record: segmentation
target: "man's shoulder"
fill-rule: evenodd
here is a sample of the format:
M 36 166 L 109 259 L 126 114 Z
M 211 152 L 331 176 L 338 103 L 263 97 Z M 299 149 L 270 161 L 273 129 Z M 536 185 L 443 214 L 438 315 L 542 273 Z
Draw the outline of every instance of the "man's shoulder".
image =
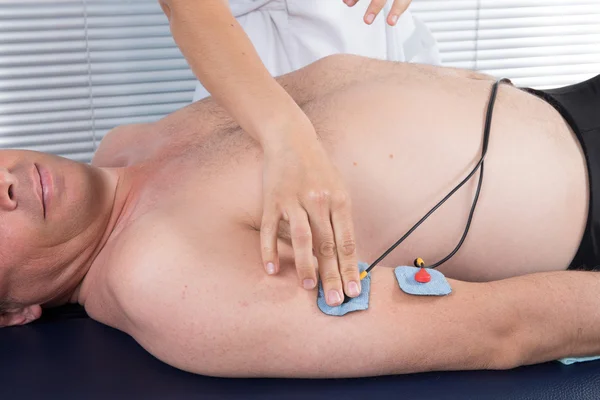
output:
M 149 157 L 148 144 L 151 140 L 151 133 L 156 129 L 153 124 L 130 124 L 116 127 L 108 132 L 104 137 L 94 155 L 92 162 L 93 166 L 112 168 L 129 166 L 138 163 Z

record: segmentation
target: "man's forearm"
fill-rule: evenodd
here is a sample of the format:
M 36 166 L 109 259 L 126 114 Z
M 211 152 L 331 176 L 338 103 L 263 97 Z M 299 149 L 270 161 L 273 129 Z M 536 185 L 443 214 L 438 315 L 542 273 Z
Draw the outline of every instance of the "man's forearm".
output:
M 514 314 L 516 323 L 514 332 L 507 336 L 508 340 L 504 347 L 509 353 L 507 360 L 511 360 L 516 365 L 530 364 L 570 356 L 600 355 L 600 274 L 595 272 L 573 271 L 561 271 L 559 272 L 534 274 L 490 283 L 491 289 L 496 291 L 496 296 L 510 306 Z
M 271 135 L 277 135 L 280 128 L 290 120 L 298 119 L 298 123 L 310 124 L 294 101 L 270 75 L 257 54 L 252 44 L 229 10 L 225 0 L 159 0 L 170 21 L 173 37 L 190 65 L 194 73 L 213 96 L 233 117 L 246 132 L 263 144 L 269 141 Z
M 450 280 L 454 293 L 442 298 L 425 298 L 421 296 L 409 296 L 395 288 L 394 301 L 389 303 L 391 315 L 375 316 L 375 320 L 386 320 L 384 326 L 378 328 L 385 337 L 395 335 L 403 338 L 401 342 L 393 344 L 397 355 L 391 373 L 408 373 L 435 370 L 492 369 L 504 369 L 569 357 L 600 355 L 600 273 L 573 271 L 559 271 L 534 274 L 485 283 L 474 283 Z M 371 304 L 376 314 L 382 306 L 373 298 Z M 393 326 L 396 319 L 402 320 L 402 326 Z M 425 343 L 428 352 L 422 351 Z

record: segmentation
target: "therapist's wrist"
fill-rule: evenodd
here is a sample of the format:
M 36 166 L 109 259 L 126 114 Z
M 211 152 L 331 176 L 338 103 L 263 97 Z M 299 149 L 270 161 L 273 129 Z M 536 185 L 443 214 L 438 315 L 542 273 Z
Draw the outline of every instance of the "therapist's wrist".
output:
M 288 149 L 294 147 L 303 147 L 310 146 L 317 142 L 317 134 L 309 118 L 300 110 L 299 112 L 286 113 L 282 113 L 267 121 L 260 127 L 260 132 L 258 132 L 259 141 L 266 155 L 273 153 L 278 153 L 283 149 Z

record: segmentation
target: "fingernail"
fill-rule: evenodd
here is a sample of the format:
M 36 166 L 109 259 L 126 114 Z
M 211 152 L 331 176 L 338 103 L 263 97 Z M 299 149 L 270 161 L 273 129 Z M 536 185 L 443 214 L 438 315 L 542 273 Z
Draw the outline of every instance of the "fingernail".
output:
M 266 267 L 267 272 L 270 276 L 271 275 L 275 274 L 275 265 L 271 262 L 269 262 Z
M 399 17 L 398 15 L 394 15 L 391 17 L 391 21 L 392 25 L 395 25 L 397 22 Z
M 349 295 L 352 296 L 358 296 L 360 293 L 360 289 L 357 283 L 353 281 L 348 284 Z
M 333 305 L 337 304 L 341 302 L 341 297 L 338 291 L 334 290 L 330 290 L 327 295 L 327 302 L 329 305 Z
M 367 23 L 370 24 L 374 21 L 375 17 L 375 14 L 371 13 L 367 15 L 366 20 Z
M 303 282 L 303 287 L 308 290 L 313 289 L 315 286 L 315 281 L 312 279 L 305 279 Z

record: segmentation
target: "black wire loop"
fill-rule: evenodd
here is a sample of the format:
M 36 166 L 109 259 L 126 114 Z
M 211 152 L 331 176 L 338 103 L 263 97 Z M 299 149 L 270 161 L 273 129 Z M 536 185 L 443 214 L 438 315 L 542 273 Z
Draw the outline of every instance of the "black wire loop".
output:
M 365 271 L 368 273 L 408 237 L 430 216 L 440 207 L 466 183 L 467 183 L 479 169 L 480 172 L 477 187 L 464 231 L 461 238 L 456 246 L 447 256 L 435 263 L 424 268 L 436 268 L 446 262 L 456 254 L 466 239 L 478 201 L 483 181 L 484 167 L 484 160 L 487 153 L 494 106 L 500 82 L 511 82 L 505 79 L 494 82 L 488 103 L 483 134 L 483 139 L 481 156 L 478 162 L 468 175 L 439 202 L 414 225 L 397 241 L 368 267 Z

